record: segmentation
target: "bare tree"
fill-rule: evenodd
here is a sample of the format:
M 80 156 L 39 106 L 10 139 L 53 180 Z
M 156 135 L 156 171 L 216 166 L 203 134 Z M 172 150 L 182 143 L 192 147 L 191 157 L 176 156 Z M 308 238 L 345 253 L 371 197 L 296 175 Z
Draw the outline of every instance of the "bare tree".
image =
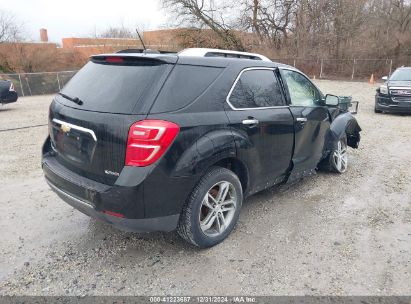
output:
M 228 17 L 235 10 L 234 6 L 234 2 L 226 1 L 217 4 L 215 0 L 163 0 L 163 6 L 167 9 L 177 18 L 180 25 L 189 25 L 189 27 L 205 27 L 211 29 L 221 39 L 222 43 L 225 47 L 243 51 L 245 48 L 239 36 L 237 36 L 233 25 L 235 19 Z
M 297 6 L 298 0 L 247 0 L 243 1 L 244 9 L 244 13 L 242 19 L 245 30 L 252 30 L 258 37 L 261 43 L 267 42 L 270 45 L 278 49 L 280 49 L 286 42 L 293 26 L 293 17 Z
M 394 56 L 398 57 L 403 53 L 402 51 L 405 43 L 411 44 L 411 5 L 410 1 L 404 0 L 390 0 L 390 7 L 388 20 L 392 25 L 391 30 L 391 34 L 395 40 Z
M 264 50 L 274 56 L 292 56 L 312 58 L 349 58 L 366 56 L 379 58 L 411 56 L 411 0 L 253 0 L 225 1 L 221 0 L 163 0 L 164 6 L 180 21 L 179 25 L 199 28 L 208 28 L 215 32 L 222 41 L 222 47 L 238 49 L 252 49 Z M 208 46 L 213 44 L 202 38 L 199 30 L 194 37 L 191 32 L 188 40 L 190 45 Z
M 363 25 L 366 20 L 365 16 L 365 11 L 367 0 L 336 0 L 332 2 L 331 9 L 332 23 L 334 48 L 334 57 L 338 59 L 343 58 L 352 50 L 354 41 L 359 31 L 363 30 Z
M 22 39 L 22 25 L 18 23 L 14 15 L 13 14 L 9 12 L 4 10 L 0 10 L 0 43 L 9 42 L 14 42 L 18 41 Z

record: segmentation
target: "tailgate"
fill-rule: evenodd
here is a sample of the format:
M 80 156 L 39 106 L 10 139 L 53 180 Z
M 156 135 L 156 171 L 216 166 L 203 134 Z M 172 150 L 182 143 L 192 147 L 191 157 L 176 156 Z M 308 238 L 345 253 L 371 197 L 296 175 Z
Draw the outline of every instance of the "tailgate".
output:
M 99 182 L 111 185 L 114 183 L 124 166 L 127 140 L 130 125 L 139 120 L 144 119 L 145 115 L 131 115 L 104 113 L 78 110 L 59 104 L 55 99 L 50 108 L 49 127 L 51 143 L 57 161 L 69 169 L 83 176 Z
M 175 63 L 177 57 L 151 56 L 132 56 L 111 54 L 95 56 L 77 73 L 54 99 L 50 107 L 49 118 L 49 129 L 52 149 L 58 162 L 69 169 L 83 176 L 105 184 L 113 184 L 124 167 L 129 127 L 135 122 L 144 119 L 160 89 Z

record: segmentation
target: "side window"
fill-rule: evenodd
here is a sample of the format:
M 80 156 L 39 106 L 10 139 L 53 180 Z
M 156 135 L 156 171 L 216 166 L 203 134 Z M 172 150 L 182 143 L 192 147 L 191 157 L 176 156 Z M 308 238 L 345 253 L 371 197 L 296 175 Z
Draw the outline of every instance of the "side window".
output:
M 217 78 L 221 74 L 222 70 L 221 68 L 208 67 L 204 66 L 196 66 L 177 64 L 174 68 L 156 100 L 150 113 L 158 113 L 175 111 L 186 106 L 198 98 Z
M 242 73 L 233 90 L 229 98 L 229 102 L 237 109 L 266 107 L 280 106 L 284 105 L 283 98 L 278 81 L 273 70 L 249 70 Z
M 302 106 L 312 106 L 321 105 L 321 97 L 319 92 L 315 86 L 305 77 L 301 74 L 297 72 L 288 70 L 283 70 L 282 74 L 287 84 L 291 100 L 291 105 Z

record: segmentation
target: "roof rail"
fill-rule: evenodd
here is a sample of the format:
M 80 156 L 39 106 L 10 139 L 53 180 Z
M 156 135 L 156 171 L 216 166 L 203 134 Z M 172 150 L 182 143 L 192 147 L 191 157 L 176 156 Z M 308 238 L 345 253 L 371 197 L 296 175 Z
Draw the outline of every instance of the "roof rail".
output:
M 226 50 L 219 49 L 203 48 L 188 48 L 183 50 L 178 53 L 179 56 L 213 57 L 237 58 L 267 61 L 271 61 L 270 59 L 262 55 L 254 53 L 243 52 Z

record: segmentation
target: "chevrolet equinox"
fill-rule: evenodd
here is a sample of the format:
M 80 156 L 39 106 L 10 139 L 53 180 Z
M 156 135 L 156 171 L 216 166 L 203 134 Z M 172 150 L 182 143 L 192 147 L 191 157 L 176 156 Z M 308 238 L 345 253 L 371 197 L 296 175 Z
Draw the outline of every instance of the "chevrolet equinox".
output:
M 49 133 L 42 150 L 42 166 L 48 185 L 66 202 L 83 213 L 111 224 L 122 230 L 140 232 L 177 230 L 184 239 L 199 247 L 210 247 L 224 240 L 232 231 L 238 219 L 244 198 L 272 186 L 298 180 L 321 168 L 339 173 L 346 171 L 348 164 L 348 147 L 357 148 L 360 140 L 360 128 L 353 114 L 339 106 L 339 96 L 325 95 L 302 73 L 293 67 L 272 62 L 262 55 L 213 49 L 188 49 L 176 54 L 133 53 L 129 52 L 91 56 L 90 60 L 53 99 L 49 111 Z

